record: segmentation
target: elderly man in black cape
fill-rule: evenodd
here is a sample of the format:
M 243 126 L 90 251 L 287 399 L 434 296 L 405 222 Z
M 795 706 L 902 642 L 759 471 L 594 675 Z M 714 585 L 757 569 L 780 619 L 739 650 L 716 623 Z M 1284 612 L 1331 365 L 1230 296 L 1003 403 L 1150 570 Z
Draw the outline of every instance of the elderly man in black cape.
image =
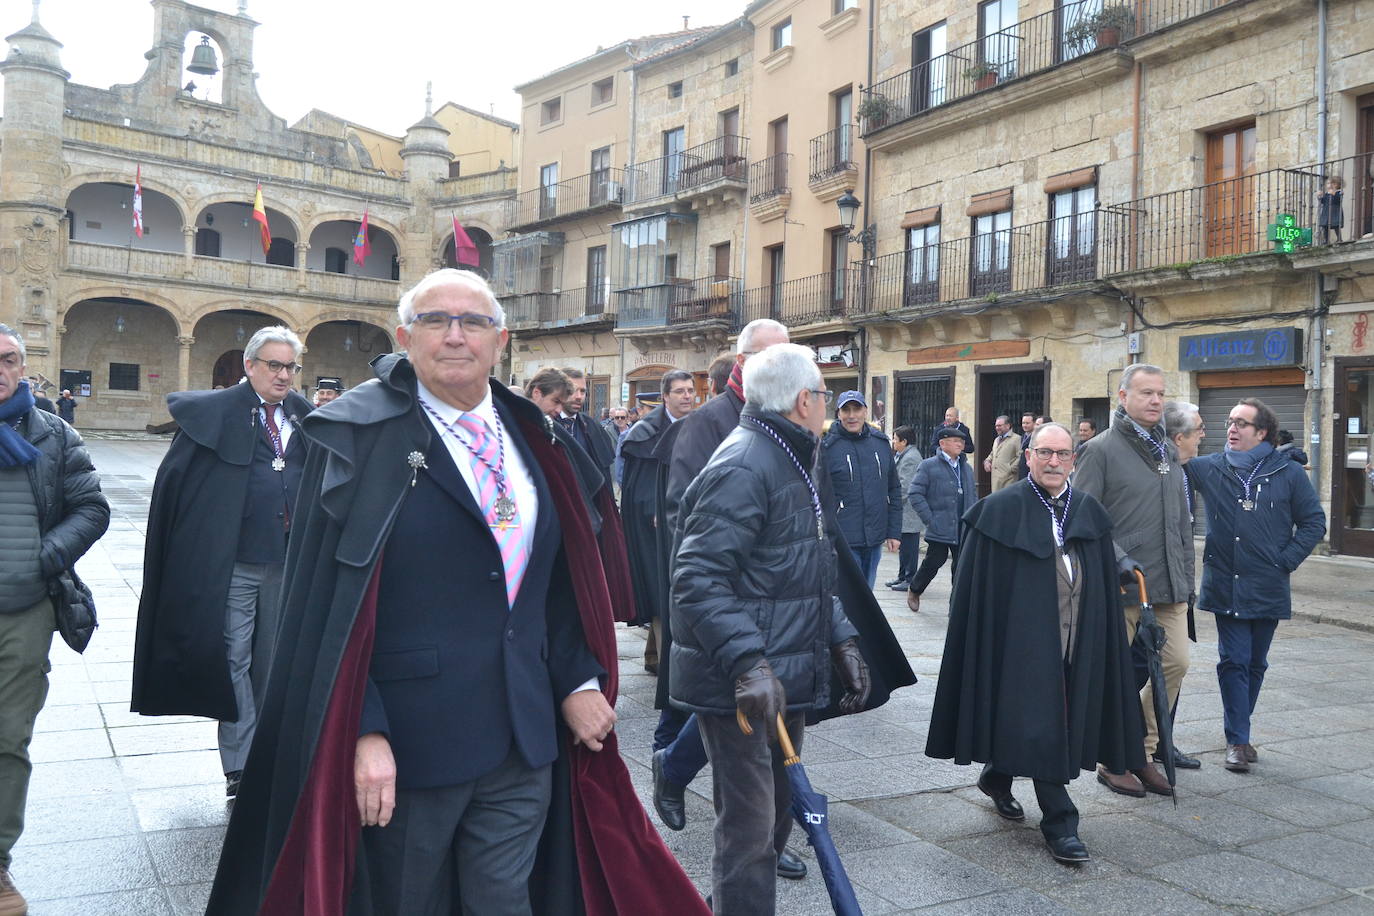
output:
M 660 463 L 654 453 L 655 447 L 668 428 L 688 416 L 693 407 L 694 386 L 691 374 L 685 370 L 673 369 L 663 375 L 660 386 L 663 403 L 629 428 L 618 449 L 624 466 L 620 507 L 639 623 L 650 625 L 644 655 L 644 668 L 653 675 L 658 673 L 661 625 L 667 604 L 669 557 L 672 533 L 660 516 Z
M 771 319 L 758 319 L 745 326 L 737 341 L 735 362 L 723 392 L 668 429 L 660 439 L 655 452 L 666 471 L 661 516 L 669 521 L 670 531 L 675 531 L 678 509 L 683 493 L 705 466 L 716 449 L 737 426 L 744 406 L 743 367 L 749 357 L 773 345 L 788 342 L 787 327 Z M 817 478 L 827 531 L 835 550 L 837 569 L 835 591 L 847 617 L 858 632 L 858 642 L 872 681 L 865 709 L 874 709 L 886 703 L 892 691 L 916 683 L 916 677 L 835 521 L 836 504 L 826 473 Z M 663 618 L 655 708 L 662 712 L 654 737 L 653 784 L 655 808 L 666 825 L 678 831 L 685 826 L 685 788 L 708 761 L 695 721 L 669 704 L 668 692 L 672 630 L 671 613 Z M 840 715 L 839 699 L 845 691 L 838 672 L 831 668 L 830 704 L 808 714 L 808 725 Z M 807 874 L 803 860 L 785 851 L 779 859 L 779 876 L 798 880 Z
M 631 603 L 619 527 L 604 480 L 564 430 L 488 376 L 508 338 L 502 309 L 484 280 L 464 270 L 432 273 L 401 299 L 397 337 L 407 354 L 386 354 L 373 362 L 377 377 L 310 416 L 315 446 L 305 472 L 288 560 L 278 654 L 209 903 L 208 913 L 545 914 L 702 913 L 705 905 L 648 820 L 617 751 L 613 709 L 617 687 L 613 606 Z M 594 492 L 603 522 L 596 534 L 585 493 Z
M 235 796 L 249 751 L 275 645 L 283 565 L 309 439 L 299 428 L 312 406 L 292 388 L 304 346 L 295 333 L 282 326 L 261 328 L 244 348 L 244 381 L 225 389 L 171 393 L 167 405 L 179 429 L 157 472 L 150 507 L 133 666 L 131 710 L 147 715 L 193 715 L 220 719 L 219 744 L 227 795 Z
M 1110 519 L 1099 501 L 1068 486 L 1074 456 L 1072 435 L 1061 425 L 1047 422 L 1032 434 L 1028 451 L 1030 477 L 990 495 L 969 510 L 926 750 L 928 757 L 986 764 L 977 783 L 1004 819 L 1022 820 L 1025 813 L 1011 793 L 1012 776 L 1032 777 L 1042 814 L 1041 829 L 1052 856 L 1064 864 L 1090 861 L 1088 851 L 1078 836 L 1078 813 L 1065 787 L 1082 770 L 1093 771 L 1099 762 L 1119 772 L 1144 766 L 1143 723 L 1124 631 Z

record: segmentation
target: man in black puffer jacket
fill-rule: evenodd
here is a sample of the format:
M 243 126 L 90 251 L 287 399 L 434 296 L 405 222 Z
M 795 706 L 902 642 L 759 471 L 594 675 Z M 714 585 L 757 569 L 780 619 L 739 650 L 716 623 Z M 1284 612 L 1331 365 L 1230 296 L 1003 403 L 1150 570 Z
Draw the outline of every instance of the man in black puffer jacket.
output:
M 856 634 L 835 597 L 835 560 L 815 480 L 818 437 L 824 420 L 827 392 L 809 349 L 779 343 L 750 359 L 744 366 L 746 401 L 739 423 L 684 495 L 679 517 L 672 583 L 674 641 L 670 666 L 670 700 L 676 707 L 696 713 L 713 771 L 717 815 L 712 897 L 717 913 L 773 914 L 775 906 L 775 869 L 790 830 L 790 792 L 779 749 L 771 745 L 780 713 L 796 747 L 801 748 L 806 713 L 829 703 L 831 660 L 841 672 L 847 695 L 840 705 L 861 710 L 869 692 L 869 673 L 857 646 Z M 748 735 L 736 721 L 736 711 L 748 718 Z

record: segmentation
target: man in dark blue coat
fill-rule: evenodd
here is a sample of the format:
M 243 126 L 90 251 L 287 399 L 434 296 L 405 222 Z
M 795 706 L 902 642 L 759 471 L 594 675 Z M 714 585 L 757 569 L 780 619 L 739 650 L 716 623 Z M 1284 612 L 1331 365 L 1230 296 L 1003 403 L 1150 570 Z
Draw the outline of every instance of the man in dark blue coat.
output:
M 947 427 L 937 435 L 938 451 L 919 465 L 907 495 L 910 502 L 921 518 L 928 547 L 924 560 L 909 584 L 908 607 L 914 611 L 919 611 L 921 595 L 947 560 L 952 559 L 952 576 L 957 574 L 963 515 L 977 500 L 973 473 L 964 454 L 964 436 L 958 428 Z
M 1302 468 L 1274 446 L 1279 423 L 1272 409 L 1258 399 L 1244 398 L 1230 412 L 1227 423 L 1227 447 L 1222 453 L 1195 458 L 1184 466 L 1189 482 L 1202 496 L 1208 519 L 1203 574 L 1197 609 L 1213 612 L 1217 621 L 1219 660 L 1217 671 L 1222 698 L 1227 749 L 1224 767 L 1235 772 L 1246 772 L 1259 760 L 1250 735 L 1251 720 L 1268 665 L 1267 654 L 1279 621 L 1292 617 L 1289 576 L 1305 559 L 1326 532 L 1326 520 L 1315 491 Z
M 951 406 L 946 409 L 944 419 L 932 429 L 928 445 L 927 454 L 934 455 L 938 449 L 938 439 L 943 429 L 952 428 L 959 430 L 962 434 L 964 441 L 964 455 L 974 455 L 974 444 L 968 427 L 960 420 L 961 414 L 960 410 L 955 406 Z
M 875 585 L 877 568 L 883 546 L 892 552 L 899 548 L 902 523 L 902 496 L 891 445 L 886 435 L 867 424 L 868 409 L 861 391 L 851 390 L 842 393 L 837 402 L 837 418 L 822 441 L 822 464 L 829 476 L 837 507 L 837 522 L 870 588 Z
M 293 387 L 304 345 L 290 329 L 279 326 L 257 330 L 244 349 L 245 380 L 224 390 L 172 393 L 168 398 L 169 411 L 180 428 L 157 472 L 150 509 L 134 657 L 132 710 L 147 715 L 195 715 L 219 719 L 219 744 L 227 795 L 235 796 L 256 728 L 257 715 L 275 648 L 282 574 L 295 500 L 306 459 L 308 438 L 298 427 L 312 407 Z

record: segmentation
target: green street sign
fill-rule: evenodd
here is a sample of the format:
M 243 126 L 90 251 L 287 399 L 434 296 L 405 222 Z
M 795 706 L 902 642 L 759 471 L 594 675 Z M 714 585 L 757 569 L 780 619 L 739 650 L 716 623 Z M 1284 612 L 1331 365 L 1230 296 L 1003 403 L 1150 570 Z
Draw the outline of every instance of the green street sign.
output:
M 1298 227 L 1294 216 L 1290 214 L 1278 214 L 1276 222 L 1267 226 L 1267 239 L 1274 243 L 1276 251 L 1290 253 L 1299 247 L 1311 247 L 1313 235 L 1312 229 Z

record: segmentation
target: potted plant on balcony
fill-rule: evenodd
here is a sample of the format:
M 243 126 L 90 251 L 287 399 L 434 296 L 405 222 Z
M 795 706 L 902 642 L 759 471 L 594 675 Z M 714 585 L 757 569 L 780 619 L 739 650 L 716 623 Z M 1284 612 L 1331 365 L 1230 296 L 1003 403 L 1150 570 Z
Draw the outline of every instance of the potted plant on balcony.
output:
M 975 91 L 980 91 L 992 87 L 998 82 L 999 74 L 997 65 L 984 60 L 972 64 L 963 71 L 964 78 L 973 83 Z
M 1135 15 L 1130 7 L 1123 5 L 1116 5 L 1105 7 L 1083 18 L 1065 31 L 1065 41 L 1080 54 L 1098 48 L 1112 47 L 1120 44 L 1123 36 L 1131 31 L 1135 24 Z
M 859 106 L 856 113 L 864 123 L 866 132 L 885 126 L 890 118 L 896 113 L 898 107 L 895 101 L 883 95 L 874 93 L 868 95 Z

